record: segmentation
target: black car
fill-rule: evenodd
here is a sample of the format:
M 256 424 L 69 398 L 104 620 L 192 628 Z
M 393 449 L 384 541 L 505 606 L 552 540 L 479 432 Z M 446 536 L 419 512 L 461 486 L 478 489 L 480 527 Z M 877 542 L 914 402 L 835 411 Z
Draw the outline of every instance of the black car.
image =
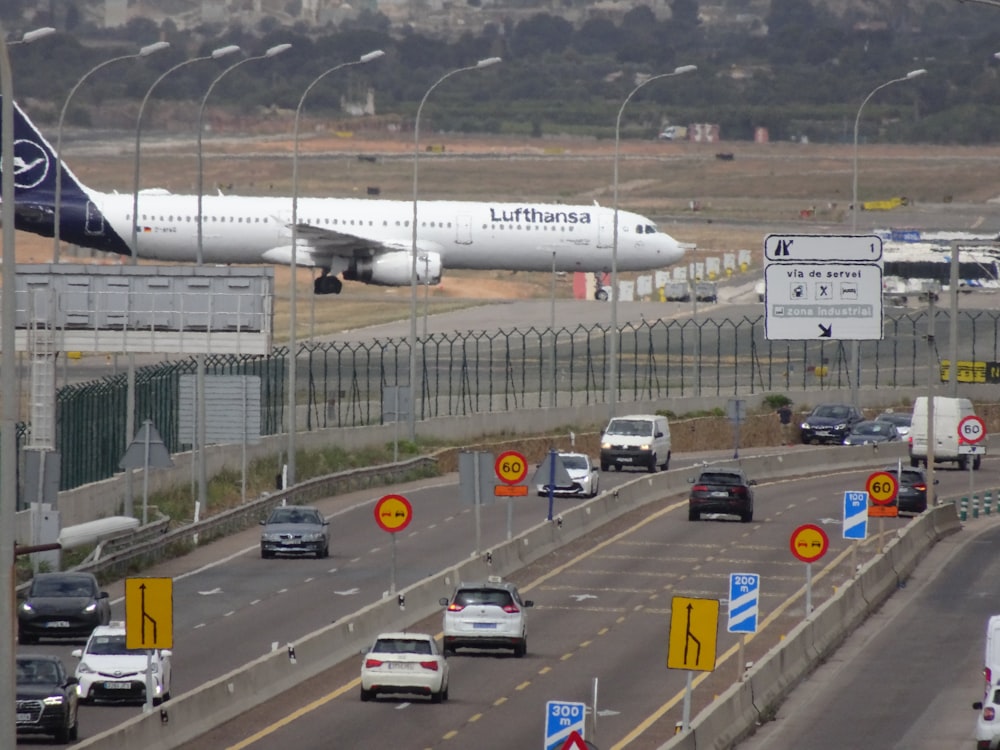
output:
M 17 655 L 16 660 L 16 731 L 18 735 L 50 735 L 61 745 L 78 739 L 78 710 L 77 679 L 69 675 L 58 657 L 47 655 Z
M 80 572 L 55 572 L 36 574 L 17 607 L 18 631 L 18 642 L 22 644 L 36 643 L 40 638 L 55 639 L 72 638 L 86 641 L 96 626 L 109 624 L 111 615 L 108 594 L 100 589 L 99 583 L 93 574 Z
M 889 442 L 900 441 L 896 426 L 888 421 L 872 420 L 865 420 L 855 424 L 843 440 L 843 444 L 851 446 L 866 445 L 875 445 Z
M 865 419 L 858 408 L 850 405 L 838 404 L 824 404 L 816 407 L 806 416 L 800 426 L 801 441 L 806 444 L 817 443 L 828 443 L 841 444 L 855 424 Z
M 736 515 L 745 523 L 752 521 L 754 508 L 754 497 L 752 487 L 756 484 L 755 480 L 749 479 L 740 468 L 706 468 L 695 478 L 691 480 L 692 485 L 689 497 L 689 521 L 698 521 L 702 513 L 714 513 Z
M 899 468 L 891 465 L 883 470 L 898 477 L 897 507 L 899 512 L 908 513 L 923 513 L 927 508 L 927 483 L 925 473 L 922 468 L 908 467 Z M 935 480 L 936 485 L 939 480 Z

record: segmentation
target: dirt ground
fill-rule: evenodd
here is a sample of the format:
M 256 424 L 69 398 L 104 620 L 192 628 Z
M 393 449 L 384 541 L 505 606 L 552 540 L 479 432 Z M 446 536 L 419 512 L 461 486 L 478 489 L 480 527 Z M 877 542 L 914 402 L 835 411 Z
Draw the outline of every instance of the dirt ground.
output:
M 850 145 L 655 142 L 630 140 L 619 143 L 619 206 L 648 215 L 681 242 L 695 246 L 690 259 L 748 248 L 758 260 L 764 236 L 772 231 L 818 233 L 843 232 L 851 196 L 853 151 Z M 614 142 L 583 138 L 521 139 L 430 133 L 423 135 L 417 161 L 421 199 L 522 200 L 613 205 Z M 997 211 L 990 202 L 1000 191 L 1000 147 L 971 148 L 863 146 L 859 163 L 860 198 L 865 200 L 907 195 L 911 207 L 878 216 L 886 226 L 909 226 L 928 205 L 972 206 L 969 230 Z M 415 149 L 409 134 L 327 133 L 318 121 L 303 126 L 299 146 L 299 195 L 363 196 L 375 193 L 382 199 L 412 200 Z M 203 141 L 203 168 L 205 189 L 252 195 L 291 195 L 293 142 L 286 137 L 241 135 L 220 130 Z M 442 284 L 429 290 L 429 308 L 433 311 L 489 300 L 547 297 L 553 292 L 549 273 L 446 272 Z M 101 190 L 128 190 L 134 165 L 133 138 L 95 142 L 67 138 L 63 154 L 74 173 L 89 186 Z M 197 188 L 197 155 L 192 141 L 146 135 L 142 153 L 142 186 L 191 193 Z M 336 321 L 316 319 L 319 333 L 398 318 L 410 288 L 379 288 L 348 282 L 336 305 Z M 17 263 L 42 263 L 51 259 L 52 240 L 18 232 L 16 244 Z M 288 315 L 290 270 L 276 267 L 276 332 Z M 302 269 L 297 280 L 300 303 L 311 296 L 311 270 Z M 65 261 L 116 263 L 120 258 L 77 258 L 62 250 Z M 556 297 L 572 297 L 571 277 L 558 281 Z

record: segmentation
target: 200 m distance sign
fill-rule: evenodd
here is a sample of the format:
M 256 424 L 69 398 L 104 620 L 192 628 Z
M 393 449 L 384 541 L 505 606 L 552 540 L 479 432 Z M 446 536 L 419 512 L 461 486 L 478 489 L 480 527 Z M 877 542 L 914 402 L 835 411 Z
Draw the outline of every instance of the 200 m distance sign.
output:
M 390 494 L 379 499 L 375 505 L 374 512 L 375 520 L 381 529 L 390 533 L 395 533 L 403 530 L 409 525 L 413 514 L 410 502 L 403 495 Z

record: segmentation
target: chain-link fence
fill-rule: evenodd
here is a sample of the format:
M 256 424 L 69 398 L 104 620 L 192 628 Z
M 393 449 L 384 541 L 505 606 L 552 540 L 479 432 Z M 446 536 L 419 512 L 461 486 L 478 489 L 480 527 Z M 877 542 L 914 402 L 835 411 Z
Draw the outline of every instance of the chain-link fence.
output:
M 928 351 L 926 310 L 886 315 L 884 339 L 860 342 L 857 369 L 849 361 L 850 342 L 838 340 L 768 341 L 763 316 L 719 319 L 655 320 L 626 325 L 619 332 L 619 402 L 707 396 L 728 396 L 851 388 L 854 369 L 858 388 L 871 390 L 922 386 L 939 375 L 940 363 L 948 358 L 950 322 L 947 311 L 937 311 L 934 338 Z M 416 350 L 418 379 L 414 405 L 418 419 L 492 412 L 607 403 L 610 341 L 607 326 L 579 326 L 572 328 L 453 332 L 422 337 Z M 295 387 L 297 408 L 306 414 L 295 421 L 304 430 L 372 425 L 382 422 L 382 389 L 408 383 L 410 349 L 406 338 L 360 342 L 303 343 L 298 352 Z M 130 437 L 126 429 L 127 376 L 118 374 L 98 381 L 62 387 L 57 395 L 57 445 L 62 454 L 61 490 L 113 476 Z M 278 347 L 267 357 L 206 357 L 206 375 L 255 375 L 261 379 L 261 434 L 282 433 L 288 405 L 288 349 Z M 196 371 L 191 359 L 139 369 L 136 374 L 136 421 L 152 419 L 170 452 L 180 451 L 178 419 L 180 376 Z M 957 360 L 987 364 L 969 376 L 1000 383 L 1000 366 L 988 367 L 1000 360 L 999 311 L 961 312 L 957 319 Z

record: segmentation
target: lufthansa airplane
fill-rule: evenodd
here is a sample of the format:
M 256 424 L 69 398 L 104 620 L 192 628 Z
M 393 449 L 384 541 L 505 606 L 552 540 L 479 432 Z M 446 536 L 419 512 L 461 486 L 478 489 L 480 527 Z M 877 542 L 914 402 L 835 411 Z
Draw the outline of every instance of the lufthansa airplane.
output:
M 417 282 L 437 284 L 444 269 L 539 271 L 558 271 L 609 272 L 612 266 L 614 210 L 602 206 L 454 201 L 421 201 L 418 205 Z M 404 286 L 411 284 L 413 202 L 371 199 L 298 198 L 296 212 L 296 265 L 319 268 L 322 274 L 313 281 L 315 294 L 338 294 L 343 287 L 340 278 L 377 285 Z M 153 189 L 139 191 L 137 218 L 132 218 L 134 193 L 104 193 L 88 188 L 62 163 L 60 199 L 60 239 L 82 247 L 149 260 L 195 263 L 198 255 L 198 197 Z M 207 264 L 292 264 L 292 198 L 202 194 L 202 261 Z M 14 107 L 15 228 L 48 237 L 54 235 L 56 160 L 55 151 L 16 103 Z M 619 210 L 617 267 L 621 272 L 658 269 L 680 261 L 685 250 L 644 216 Z M 136 222 L 136 246 L 132 244 L 132 223 Z

